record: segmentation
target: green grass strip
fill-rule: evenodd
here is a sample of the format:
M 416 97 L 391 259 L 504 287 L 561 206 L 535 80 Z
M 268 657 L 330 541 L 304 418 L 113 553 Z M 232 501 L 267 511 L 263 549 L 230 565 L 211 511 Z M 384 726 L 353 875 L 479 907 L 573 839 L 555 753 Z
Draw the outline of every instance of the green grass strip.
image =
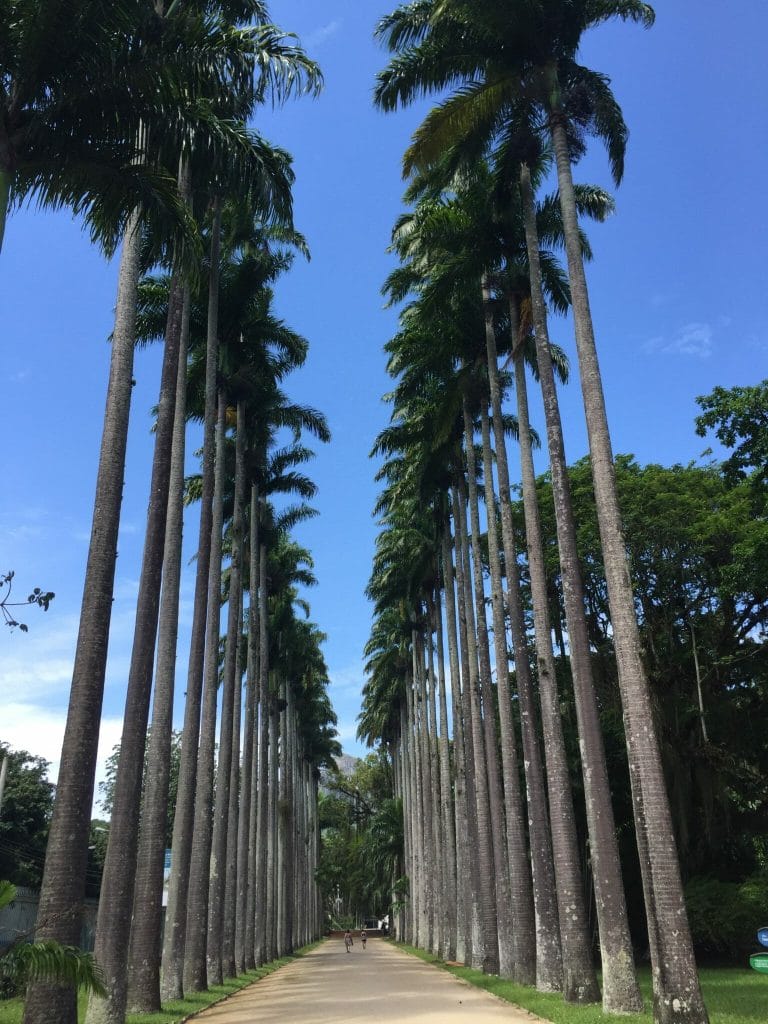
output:
M 521 985 L 466 967 L 450 967 L 431 953 L 403 944 L 394 944 L 400 949 L 504 1000 L 517 1005 L 555 1024 L 616 1024 L 620 1021 L 629 1024 L 652 1024 L 650 968 L 644 967 L 638 968 L 638 975 L 646 1006 L 645 1012 L 640 1014 L 612 1015 L 603 1013 L 599 1005 L 580 1006 L 564 1002 L 559 994 L 540 993 L 533 988 Z M 748 969 L 730 968 L 703 968 L 699 971 L 704 998 L 709 1011 L 711 1024 L 764 1024 L 768 1019 L 768 978 Z
M 205 992 L 191 994 L 182 1000 L 164 1004 L 161 1012 L 148 1014 L 128 1014 L 125 1024 L 178 1024 L 199 1013 L 203 1010 L 225 999 L 300 958 L 317 946 L 320 942 L 315 942 L 292 953 L 232 979 L 227 979 L 223 984 L 212 986 Z M 23 998 L 16 998 L 0 1002 L 0 1024 L 21 1024 L 23 1013 Z M 78 1000 L 78 1020 L 84 1022 L 87 1005 L 87 995 L 80 993 Z

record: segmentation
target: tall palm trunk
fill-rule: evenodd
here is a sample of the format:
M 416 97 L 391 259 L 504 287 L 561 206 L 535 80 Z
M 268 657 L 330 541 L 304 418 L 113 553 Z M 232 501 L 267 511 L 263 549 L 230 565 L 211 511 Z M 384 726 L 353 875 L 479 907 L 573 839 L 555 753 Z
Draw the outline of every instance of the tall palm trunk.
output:
M 93 516 L 71 690 L 54 805 L 39 900 L 37 940 L 52 939 L 71 946 L 79 943 L 99 734 L 114 583 L 133 371 L 137 287 L 140 267 L 140 215 L 136 211 L 129 220 L 121 256 L 111 358 Z M 24 1015 L 24 1024 L 46 1024 L 54 1019 L 64 1024 L 76 1023 L 76 995 L 74 989 L 35 982 L 28 986 Z
M 412 916 L 413 896 L 412 875 L 413 837 L 413 814 L 409 779 L 408 748 L 407 679 L 405 685 L 405 699 L 401 699 L 399 722 L 398 764 L 400 769 L 400 792 L 403 808 L 404 848 L 404 870 L 409 882 L 409 899 L 403 906 L 400 916 L 400 923 L 397 935 L 397 940 L 412 943 Z
M 194 823 L 198 752 L 200 733 L 206 632 L 215 468 L 215 434 L 217 415 L 216 377 L 218 340 L 219 262 L 221 223 L 221 201 L 217 198 L 214 202 L 211 243 L 207 324 L 202 485 L 193 614 L 190 641 L 181 755 L 172 842 L 172 859 L 164 930 L 161 972 L 161 995 L 163 1002 L 182 999 L 186 939 L 187 901 Z
M 546 753 L 551 826 L 553 839 L 564 970 L 563 990 L 566 1001 L 585 1003 L 599 1001 L 600 995 L 593 963 L 583 884 L 581 874 L 571 787 L 561 722 L 549 627 L 541 548 L 530 553 L 536 541 L 535 535 L 529 534 L 529 565 L 534 608 L 534 618 L 543 734 Z M 518 419 L 523 412 L 527 418 L 520 426 L 525 501 L 529 503 L 536 500 L 529 427 L 523 376 L 522 391 L 518 382 Z M 525 505 L 526 525 L 530 526 L 529 507 Z M 522 357 L 518 356 L 515 364 L 522 367 Z
M 420 846 L 421 886 L 424 898 L 422 917 L 424 931 L 421 936 L 421 946 L 431 951 L 434 943 L 434 906 L 436 897 L 432 799 L 433 793 L 429 739 L 429 720 L 427 687 L 424 656 L 425 652 L 424 634 L 421 628 L 413 631 L 415 706 L 414 710 L 418 748 L 421 837 Z
M 259 668 L 258 637 L 258 584 L 259 562 L 258 493 L 256 484 L 251 484 L 249 520 L 249 597 L 248 620 L 247 677 L 244 727 L 244 746 L 240 811 L 238 823 L 238 897 L 236 947 L 235 956 L 239 974 L 255 966 L 255 928 L 256 836 L 258 785 L 258 690 Z
M 530 847 L 530 870 L 528 866 L 519 779 L 519 762 L 512 715 L 499 547 L 492 471 L 493 461 L 488 414 L 483 402 L 481 421 L 488 543 L 503 772 L 508 817 L 507 842 L 513 898 L 515 957 L 514 963 L 515 979 L 524 985 L 535 982 L 540 991 L 560 991 L 563 986 L 563 967 L 550 831 L 541 754 L 536 725 L 518 566 L 513 538 L 505 537 L 504 551 L 507 576 L 507 601 L 514 654 L 523 746 Z M 494 332 L 490 305 L 486 302 L 486 333 Z M 531 894 L 536 915 L 531 913 Z M 518 802 L 521 816 L 516 817 Z M 501 445 L 506 446 L 502 432 Z
M 682 888 L 677 850 L 646 675 L 642 662 L 633 593 L 621 523 L 612 451 L 581 250 L 571 166 L 564 120 L 558 111 L 550 120 L 556 160 L 580 374 L 586 418 L 598 522 L 602 547 L 620 689 L 627 727 L 628 754 L 638 773 L 645 819 L 652 913 L 657 921 L 661 958 L 652 966 L 658 1018 L 666 1024 L 706 1024 L 708 1017 L 701 993 Z
M 101 884 L 94 953 L 105 978 L 106 997 L 91 994 L 87 1017 L 88 1024 L 123 1024 L 127 995 L 127 965 L 134 892 L 143 771 L 161 588 L 181 329 L 182 292 L 178 278 L 169 303 L 169 320 L 164 349 L 147 522 L 137 601 L 136 616 L 108 846 Z
M 243 527 L 242 510 L 244 483 L 244 433 L 242 429 L 237 431 L 234 505 L 227 631 L 226 635 L 216 784 L 210 866 L 207 948 L 208 984 L 220 984 L 224 976 L 223 953 L 227 863 L 229 843 L 229 817 L 231 774 L 233 761 L 234 707 L 241 686 L 235 677 L 240 624 L 240 609 L 242 538 Z M 243 426 L 243 410 L 241 402 L 238 408 L 238 428 Z
M 276 833 L 277 849 L 277 861 L 275 870 L 276 886 L 275 916 L 276 956 L 281 957 L 287 952 L 286 943 L 287 862 L 288 805 L 287 784 L 287 721 L 288 717 L 286 691 L 287 687 L 285 677 L 281 674 L 279 678 L 278 700 L 281 708 L 278 718 L 278 748 Z
M 413 669 L 406 679 L 407 744 L 406 748 L 411 826 L 411 860 L 409 868 L 411 899 L 411 942 L 418 947 L 421 943 L 424 898 L 423 891 L 423 858 L 419 855 L 423 847 L 418 758 L 418 740 L 415 732 L 416 728 L 415 695 L 414 690 Z
M 427 681 L 429 724 L 428 733 L 432 790 L 431 797 L 432 823 L 432 849 L 431 854 L 435 868 L 433 915 L 433 939 L 432 952 L 445 958 L 446 932 L 444 926 L 445 878 L 444 855 L 445 840 L 442 836 L 441 818 L 443 797 L 439 765 L 437 711 L 437 687 L 432 639 L 434 612 L 434 604 L 432 595 L 427 593 L 427 627 L 426 631 L 427 649 Z
M 466 755 L 461 703 L 461 681 L 456 616 L 456 604 L 450 521 L 446 515 L 441 534 L 442 573 L 445 596 L 445 617 L 450 671 L 454 755 L 453 759 L 454 799 L 453 837 L 455 842 L 455 949 L 452 955 L 463 964 L 467 958 L 469 927 L 469 903 L 473 890 L 472 878 L 474 858 L 470 856 L 471 830 L 468 808 Z M 450 836 L 451 825 L 446 825 L 446 835 Z
M 284 824 L 282 887 L 284 895 L 283 904 L 282 955 L 289 953 L 293 947 L 293 925 L 295 866 L 295 854 L 294 833 L 296 809 L 293 799 L 295 725 L 292 687 L 286 678 L 284 685 L 285 701 L 283 746 L 284 750 L 283 765 L 283 794 L 282 813 Z
M 558 904 L 544 902 L 544 914 L 537 908 L 537 945 L 557 943 L 557 960 L 563 962 L 556 988 L 562 988 L 566 1001 L 587 1003 L 599 1000 L 599 990 L 592 957 L 576 839 L 575 823 L 564 747 L 557 709 L 556 692 L 554 703 L 545 701 L 544 694 L 554 681 L 554 675 L 539 679 L 547 768 L 551 846 L 547 841 L 547 856 L 543 865 L 533 862 L 535 891 L 537 874 L 544 868 L 547 885 L 545 890 Z M 532 681 L 528 659 L 517 559 L 517 546 L 511 510 L 509 477 L 498 381 L 495 334 L 490 306 L 490 290 L 486 281 L 484 287 L 486 348 L 488 360 L 500 488 L 505 560 L 508 570 L 508 594 L 511 629 L 515 651 L 526 651 L 522 660 L 515 658 L 531 819 L 531 843 L 537 826 L 544 827 L 547 818 L 538 734 L 534 721 L 536 715 Z M 526 443 L 530 454 L 530 433 L 527 420 L 519 426 L 522 448 Z M 545 819 L 536 821 L 530 807 L 531 802 L 544 808 Z M 512 321 L 513 341 L 517 340 L 517 316 Z M 552 746 L 559 739 L 560 760 Z M 548 632 L 544 641 L 551 652 Z M 511 316 L 517 308 L 511 305 Z
M 266 920 L 268 880 L 269 783 L 269 748 L 270 734 L 269 679 L 267 599 L 267 553 L 265 543 L 259 545 L 259 579 L 258 602 L 259 630 L 259 735 L 258 758 L 258 792 L 256 814 L 257 831 L 256 835 L 255 894 L 255 960 L 257 967 L 267 961 L 267 933 Z
M 221 607 L 221 561 L 223 514 L 224 458 L 226 413 L 225 393 L 219 392 L 215 452 L 214 492 L 212 504 L 212 526 L 210 541 L 208 599 L 203 702 L 196 783 L 194 825 L 189 878 L 184 975 L 184 992 L 204 991 L 207 987 L 207 948 L 209 887 L 212 831 L 214 760 L 218 694 L 219 642 Z
M 501 814 L 501 808 L 497 806 L 491 809 L 488 770 L 489 760 L 486 756 L 480 700 L 480 683 L 474 610 L 470 577 L 471 573 L 469 547 L 466 531 L 466 498 L 463 479 L 459 476 L 457 484 L 458 501 L 454 508 L 454 520 L 462 567 L 463 603 L 466 620 L 466 638 L 469 661 L 468 696 L 468 718 L 472 735 L 473 779 L 475 788 L 478 844 L 479 885 L 476 909 L 478 916 L 478 931 L 473 930 L 472 963 L 487 973 L 499 973 L 500 941 L 498 922 L 498 909 L 504 915 L 507 910 L 498 896 L 508 891 L 495 863 L 496 847 L 493 838 L 492 813 Z M 502 859 L 501 870 L 507 871 Z
M 230 762 L 230 772 L 226 869 L 222 943 L 222 970 L 225 978 L 236 976 L 235 949 L 237 918 L 237 899 L 238 825 L 240 802 L 240 744 L 243 701 L 241 651 L 243 588 L 238 584 L 236 599 L 238 606 L 234 667 L 235 683 L 232 722 L 232 750 Z M 239 541 L 241 560 L 243 556 L 242 536 Z
M 471 654 L 476 667 L 476 650 L 474 642 L 470 651 L 470 643 L 473 639 L 468 623 L 466 598 L 467 592 L 464 557 L 465 553 L 466 499 L 460 498 L 457 482 L 451 484 L 451 503 L 454 528 L 456 603 L 460 647 L 461 687 L 459 694 L 459 715 L 457 721 L 461 728 L 460 737 L 463 738 L 466 788 L 466 821 L 468 825 L 468 844 L 465 855 L 469 870 L 467 878 L 470 884 L 465 888 L 464 912 L 466 929 L 466 963 L 482 965 L 482 959 L 478 952 L 483 946 L 480 905 L 481 881 L 481 858 L 471 852 L 480 848 L 479 824 L 477 812 L 478 798 L 475 774 L 475 758 L 470 689 L 473 674 L 471 668 Z M 457 833 L 460 827 L 457 822 Z
M 267 831 L 267 896 L 263 912 L 265 916 L 266 936 L 266 959 L 271 962 L 277 955 L 278 885 L 277 886 L 278 860 L 278 772 L 279 766 L 277 697 L 273 681 L 270 686 L 269 727 L 269 765 Z
M 162 898 L 169 792 L 173 708 L 181 576 L 186 410 L 187 349 L 191 300 L 189 288 L 183 289 L 180 345 L 177 376 L 170 477 L 158 633 L 158 650 L 140 834 L 128 965 L 128 1006 L 132 1012 L 159 1012 L 161 1007 L 160 978 L 162 918 Z
M 578 558 L 575 526 L 554 374 L 550 352 L 546 308 L 543 295 L 534 199 L 528 167 L 521 167 L 521 193 L 528 250 L 535 338 L 547 433 L 569 645 L 581 755 L 603 971 L 603 1002 L 606 1012 L 635 1012 L 643 1007 L 635 975 L 604 748 L 593 682 L 581 571 Z M 535 621 L 538 640 L 540 686 L 543 712 L 550 723 L 547 750 L 559 777 L 567 778 L 566 756 L 560 723 L 556 678 L 551 649 L 546 582 L 528 419 L 527 392 L 522 352 L 517 352 L 515 361 L 519 416 L 527 437 L 521 444 L 524 500 Z M 582 916 L 582 929 L 586 932 L 586 911 L 578 903 L 576 913 Z M 559 813 L 563 823 L 570 809 L 564 806 Z M 576 878 L 569 885 L 581 893 Z M 576 849 L 575 828 L 571 845 Z
M 488 781 L 488 789 L 495 874 L 496 901 L 499 953 L 499 972 L 502 977 L 515 977 L 518 971 L 510 894 L 510 871 L 517 877 L 529 870 L 521 827 L 524 819 L 524 808 L 517 771 L 510 772 L 508 792 L 503 792 L 499 768 L 497 728 L 491 678 L 490 655 L 480 543 L 480 523 L 473 425 L 466 396 L 463 401 L 464 430 L 470 519 L 471 567 L 474 589 L 480 692 Z M 518 829 L 518 840 L 513 846 L 516 862 L 510 865 L 506 838 L 514 828 Z M 503 737 L 501 745 L 517 759 L 514 731 L 508 731 Z M 504 645 L 503 666 L 507 672 L 506 649 Z
M 541 757 L 532 713 L 526 705 L 532 703 L 532 691 L 514 531 L 511 512 L 511 495 L 498 372 L 496 345 L 488 281 L 484 278 L 482 283 L 489 390 L 496 449 L 502 541 L 507 579 L 507 597 L 517 680 L 521 706 L 521 718 L 531 834 L 531 874 L 526 870 L 521 878 L 512 877 L 516 937 L 521 983 L 538 985 L 543 990 L 557 990 L 561 987 L 562 967 L 558 913 L 552 902 L 552 858 L 546 824 L 546 805 L 541 778 Z M 496 534 L 496 520 L 492 482 L 492 456 L 487 415 L 483 409 L 483 452 L 489 537 Z M 505 635 L 497 541 L 493 546 L 492 582 L 496 580 L 497 597 L 494 607 L 494 630 L 499 639 Z M 503 677 L 498 665 L 506 663 L 506 649 L 497 639 L 497 668 L 500 698 L 505 714 L 509 713 L 509 688 L 506 673 Z M 510 866 L 516 862 L 517 854 L 510 851 Z M 508 774 L 512 767 L 511 763 L 505 769 L 505 787 Z M 533 960 L 534 945 L 536 949 L 535 964 Z
M 412 746 L 414 826 L 414 859 L 413 864 L 414 876 L 415 944 L 421 948 L 427 948 L 427 940 L 429 901 L 426 856 L 424 855 L 428 848 L 426 837 L 427 824 L 425 820 L 423 735 L 421 731 L 420 712 L 420 681 L 419 652 L 416 629 L 413 629 L 411 642 L 412 664 L 409 715 Z
M 441 826 L 437 833 L 438 845 L 442 849 L 443 871 L 443 882 L 441 894 L 441 928 L 443 936 L 442 953 L 443 959 L 451 961 L 456 959 L 456 838 L 454 812 L 454 797 L 451 782 L 451 771 L 447 703 L 443 623 L 439 580 L 437 580 L 434 593 L 433 611 L 436 639 L 437 680 L 439 693 L 439 727 L 438 750 L 439 757 Z

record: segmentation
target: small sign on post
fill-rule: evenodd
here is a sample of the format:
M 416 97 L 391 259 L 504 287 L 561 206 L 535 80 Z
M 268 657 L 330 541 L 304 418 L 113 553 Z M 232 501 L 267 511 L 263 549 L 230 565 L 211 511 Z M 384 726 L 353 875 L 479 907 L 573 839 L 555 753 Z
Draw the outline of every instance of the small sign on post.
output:
M 169 882 L 170 878 L 171 868 L 172 853 L 171 849 L 165 849 L 164 868 L 163 886 L 162 895 L 162 906 L 167 908 L 168 902 Z

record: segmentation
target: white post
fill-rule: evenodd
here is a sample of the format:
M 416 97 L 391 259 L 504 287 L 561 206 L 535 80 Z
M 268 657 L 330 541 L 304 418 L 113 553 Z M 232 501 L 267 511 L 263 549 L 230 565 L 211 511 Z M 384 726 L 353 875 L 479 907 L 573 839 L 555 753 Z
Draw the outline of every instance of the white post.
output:
M 3 758 L 2 764 L 0 767 L 0 810 L 2 806 L 3 797 L 7 774 L 8 760 L 7 753 Z

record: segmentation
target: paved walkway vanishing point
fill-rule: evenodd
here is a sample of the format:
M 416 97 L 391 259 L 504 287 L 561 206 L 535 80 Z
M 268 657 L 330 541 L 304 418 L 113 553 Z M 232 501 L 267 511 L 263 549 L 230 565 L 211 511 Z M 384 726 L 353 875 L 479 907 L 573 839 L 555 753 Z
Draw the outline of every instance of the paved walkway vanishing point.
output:
M 342 939 L 330 939 L 306 955 L 195 1017 L 201 1024 L 443 1024 L 449 1022 L 468 1024 L 534 1024 L 541 1019 L 520 1008 L 506 1003 L 378 939 L 370 939 L 364 952 L 357 937 L 351 952 L 347 955 Z

